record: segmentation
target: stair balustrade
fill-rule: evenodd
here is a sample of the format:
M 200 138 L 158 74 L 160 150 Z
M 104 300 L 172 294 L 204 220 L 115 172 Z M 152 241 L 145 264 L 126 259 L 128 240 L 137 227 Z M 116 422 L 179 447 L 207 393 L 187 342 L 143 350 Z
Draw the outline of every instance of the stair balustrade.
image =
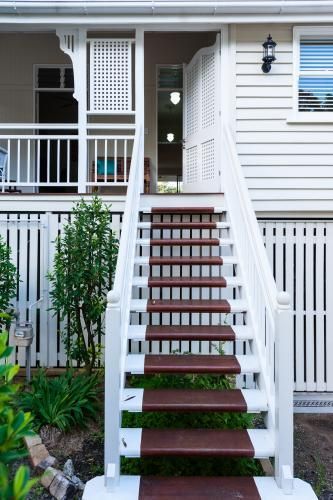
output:
M 256 381 L 259 388 L 267 394 L 268 410 L 265 424 L 275 444 L 275 477 L 278 485 L 286 494 L 291 493 L 293 485 L 293 333 L 289 294 L 285 292 L 278 293 L 247 187 L 231 130 L 225 125 L 223 132 L 223 176 L 226 204 L 233 231 L 236 251 L 249 307 L 249 319 L 248 324 L 252 326 L 254 332 L 253 353 L 258 357 L 261 369 Z
M 107 362 L 105 374 L 105 485 L 108 491 L 115 489 L 119 481 L 120 469 L 120 455 L 119 450 L 121 418 L 120 401 L 120 394 L 124 387 L 125 379 L 125 362 L 127 351 L 128 330 L 130 314 L 130 305 L 137 234 L 138 215 L 140 200 L 140 195 L 143 191 L 144 145 L 142 128 L 138 128 L 135 135 L 130 169 L 129 180 L 121 233 L 119 251 L 113 288 L 108 294 L 106 316 L 105 355 Z

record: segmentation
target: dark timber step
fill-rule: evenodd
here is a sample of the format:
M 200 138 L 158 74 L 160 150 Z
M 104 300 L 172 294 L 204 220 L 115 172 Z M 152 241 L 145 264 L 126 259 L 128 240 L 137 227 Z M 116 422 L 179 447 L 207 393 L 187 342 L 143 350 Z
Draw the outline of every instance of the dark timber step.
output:
M 167 325 L 161 326 L 156 326 L 148 325 L 146 331 L 146 340 L 182 340 L 186 341 L 199 340 L 234 341 L 236 337 L 232 327 L 226 325 L 220 326 L 194 326 L 190 325 L 178 326 Z
M 164 238 L 162 239 L 150 239 L 150 245 L 153 246 L 220 246 L 220 239 L 216 238 Z
M 221 456 L 238 457 L 255 457 L 255 451 L 250 438 L 246 430 L 226 430 L 204 429 L 143 429 L 141 441 L 141 456 L 178 456 L 217 457 Z
M 205 257 L 193 257 L 186 256 L 182 257 L 149 257 L 149 265 L 187 265 L 223 265 L 223 258 L 218 256 L 214 257 L 207 256 Z
M 212 312 L 231 313 L 231 308 L 229 302 L 226 300 L 201 300 L 148 300 L 147 305 L 147 312 Z
M 197 373 L 232 374 L 241 374 L 241 367 L 236 356 L 230 355 L 225 355 L 221 356 L 217 355 L 204 355 L 200 354 L 198 355 L 146 355 L 144 362 L 144 373 Z
M 151 225 L 151 229 L 172 229 L 176 230 L 187 229 L 214 229 L 218 228 L 216 222 L 152 222 Z
M 147 476 L 140 479 L 139 500 L 260 500 L 261 498 L 257 489 L 254 479 L 249 477 L 170 477 Z
M 247 412 L 247 405 L 241 390 L 231 390 L 179 389 L 144 389 L 142 411 L 215 411 L 223 412 L 227 411 L 238 412 Z
M 185 214 L 212 214 L 216 213 L 214 207 L 154 207 L 150 210 L 152 214 L 180 214 L 178 213 Z
M 225 278 L 221 277 L 150 277 L 148 280 L 148 287 L 211 287 L 226 287 L 227 285 Z

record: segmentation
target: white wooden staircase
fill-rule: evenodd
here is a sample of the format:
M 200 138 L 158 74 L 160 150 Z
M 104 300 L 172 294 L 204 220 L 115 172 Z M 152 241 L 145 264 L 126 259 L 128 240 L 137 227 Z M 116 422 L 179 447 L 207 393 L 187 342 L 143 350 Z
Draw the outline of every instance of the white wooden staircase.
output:
M 106 340 L 105 433 L 105 476 L 96 478 L 87 483 L 84 499 L 151 500 L 184 499 L 275 499 L 290 498 L 304 500 L 316 498 L 309 485 L 293 477 L 292 398 L 292 344 L 288 295 L 283 293 L 277 294 L 255 219 L 233 150 L 231 140 L 227 134 L 229 160 L 237 176 L 226 178 L 226 195 L 164 196 L 140 196 L 134 175 L 130 182 L 128 194 L 131 204 L 124 217 L 120 252 L 114 288 L 108 297 Z M 141 477 L 120 475 L 120 456 L 129 457 L 197 457 L 242 457 L 274 460 L 275 477 Z M 154 429 L 122 428 L 121 421 L 123 411 L 141 412 L 154 411 L 181 411 L 194 412 L 241 412 L 262 413 L 266 426 L 262 429 Z M 126 375 L 161 374 L 198 374 L 233 375 L 240 381 L 247 381 L 251 388 L 226 390 L 184 389 L 143 389 L 126 385 Z M 132 162 L 139 156 L 141 143 L 138 139 Z M 224 345 L 224 354 L 218 353 L 215 347 Z

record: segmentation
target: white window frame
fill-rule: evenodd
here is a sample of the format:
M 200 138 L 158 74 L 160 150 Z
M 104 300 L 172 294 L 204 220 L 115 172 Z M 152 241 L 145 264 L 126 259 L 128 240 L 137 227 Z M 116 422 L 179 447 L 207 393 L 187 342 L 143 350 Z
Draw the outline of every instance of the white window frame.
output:
M 300 43 L 301 37 L 306 36 L 326 37 L 329 36 L 333 38 L 333 26 L 295 26 L 293 29 L 293 108 L 292 115 L 287 120 L 288 123 L 319 123 L 328 122 L 333 123 L 333 112 L 324 112 L 326 113 L 318 112 L 300 112 L 298 109 L 298 86 L 300 70 Z

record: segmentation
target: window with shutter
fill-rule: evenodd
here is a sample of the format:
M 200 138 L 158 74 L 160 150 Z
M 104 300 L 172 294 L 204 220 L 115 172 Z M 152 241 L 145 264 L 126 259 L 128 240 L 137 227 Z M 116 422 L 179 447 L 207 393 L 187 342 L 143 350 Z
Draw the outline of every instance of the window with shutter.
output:
M 298 112 L 333 112 L 333 37 L 301 36 L 299 42 L 298 92 Z

